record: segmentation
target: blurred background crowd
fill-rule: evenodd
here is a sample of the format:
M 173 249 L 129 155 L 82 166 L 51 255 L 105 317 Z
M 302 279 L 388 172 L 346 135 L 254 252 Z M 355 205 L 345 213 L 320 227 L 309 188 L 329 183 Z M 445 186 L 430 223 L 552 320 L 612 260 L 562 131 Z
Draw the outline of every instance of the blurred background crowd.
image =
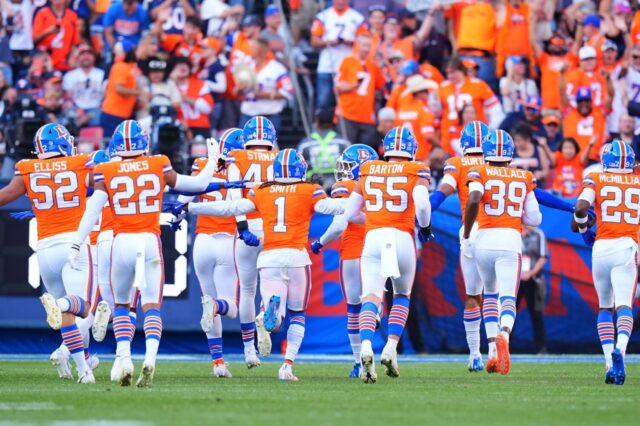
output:
M 446 158 L 459 154 L 458 132 L 467 122 L 478 119 L 511 132 L 516 144 L 516 165 L 534 172 L 541 186 L 569 198 L 578 194 L 584 170 L 596 167 L 602 145 L 615 136 L 639 149 L 640 113 L 640 15 L 633 0 L 463 0 L 332 0 L 145 0 L 0 0 L 2 19 L 0 29 L 0 143 L 3 177 L 11 177 L 15 161 L 31 156 L 33 133 L 44 122 L 59 121 L 77 135 L 78 149 L 90 151 L 102 145 L 122 119 L 137 118 L 151 133 L 154 151 L 169 155 L 177 170 L 187 170 L 193 158 L 204 154 L 204 139 L 231 127 L 241 126 L 253 115 L 266 115 L 279 131 L 279 147 L 297 147 L 309 162 L 309 174 L 330 188 L 336 157 L 350 143 L 365 143 L 377 149 L 383 136 L 392 126 L 403 125 L 411 128 L 419 143 L 417 158 L 433 167 L 433 188 L 438 184 Z

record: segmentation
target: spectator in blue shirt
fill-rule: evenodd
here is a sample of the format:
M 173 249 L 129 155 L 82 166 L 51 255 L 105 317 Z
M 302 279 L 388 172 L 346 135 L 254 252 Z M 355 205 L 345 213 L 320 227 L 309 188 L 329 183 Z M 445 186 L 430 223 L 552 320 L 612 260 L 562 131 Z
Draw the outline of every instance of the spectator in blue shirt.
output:
M 149 29 L 150 22 L 148 14 L 146 10 L 134 0 L 124 0 L 121 2 L 113 3 L 109 8 L 104 17 L 104 33 L 108 45 L 112 47 L 119 40 L 125 40 L 136 46 L 139 42 L 143 32 Z

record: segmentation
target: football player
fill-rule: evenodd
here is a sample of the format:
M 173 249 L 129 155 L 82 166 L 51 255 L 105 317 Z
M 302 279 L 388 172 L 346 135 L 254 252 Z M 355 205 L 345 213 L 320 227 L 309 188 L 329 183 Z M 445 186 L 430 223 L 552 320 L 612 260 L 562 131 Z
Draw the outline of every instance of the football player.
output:
M 366 233 L 361 257 L 362 303 L 359 319 L 361 346 L 362 378 L 365 383 L 375 383 L 377 379 L 372 344 L 385 285 L 388 278 L 392 280 L 394 296 L 388 320 L 388 339 L 381 356 L 381 361 L 390 377 L 398 377 L 397 345 L 405 326 L 409 311 L 409 299 L 415 275 L 417 258 L 414 235 L 416 217 L 420 228 L 418 235 L 421 241 L 426 241 L 431 234 L 430 225 L 430 207 L 428 189 L 430 171 L 426 165 L 413 161 L 416 149 L 416 139 L 407 128 L 395 127 L 388 132 L 383 141 L 384 161 L 376 160 L 367 162 L 360 167 L 360 179 L 349 197 L 345 213 L 349 221 L 359 221 L 364 211 Z
M 235 247 L 235 260 L 240 286 L 239 314 L 246 364 L 249 369 L 261 365 L 255 350 L 255 332 L 257 323 L 259 336 L 258 349 L 263 356 L 269 355 L 271 351 L 270 340 L 264 331 L 262 316 L 256 318 L 255 301 L 258 274 L 256 265 L 259 253 L 262 249 L 263 225 L 263 219 L 258 211 L 253 213 L 236 217 L 238 238 Z M 258 187 L 262 182 L 273 181 L 273 162 L 277 153 L 273 148 L 276 141 L 276 134 L 274 126 L 266 117 L 257 116 L 250 119 L 243 128 L 244 149 L 230 152 L 227 159 L 227 173 L 229 181 L 245 180 L 250 188 L 252 184 Z M 249 189 L 242 190 L 237 189 L 229 191 L 230 200 L 237 200 L 247 197 Z
M 573 225 L 582 233 L 587 232 L 589 220 L 587 213 L 590 206 L 595 206 L 597 221 L 595 241 L 592 251 L 592 273 L 600 307 L 597 328 L 605 359 L 606 374 L 604 383 L 623 385 L 626 377 L 624 359 L 633 324 L 632 308 L 637 280 L 638 229 L 640 213 L 640 176 L 632 175 L 635 162 L 635 155 L 631 146 L 621 140 L 614 140 L 605 150 L 602 156 L 603 173 L 590 173 L 583 181 L 583 188 L 576 204 Z M 617 320 L 614 326 L 614 312 Z
M 162 331 L 160 308 L 164 278 L 162 251 L 160 237 L 159 216 L 161 212 L 161 199 L 165 184 L 180 191 L 201 191 L 206 190 L 217 164 L 216 149 L 210 139 L 207 143 L 210 155 L 209 161 L 198 176 L 179 175 L 173 169 L 167 157 L 163 155 L 147 156 L 149 136 L 135 120 L 125 120 L 116 129 L 110 142 L 110 151 L 123 160 L 104 163 L 96 166 L 93 176 L 95 190 L 88 203 L 67 257 L 72 268 L 77 268 L 80 254 L 87 236 L 99 218 L 103 208 L 108 201 L 114 216 L 114 237 L 112 245 L 111 274 L 110 279 L 114 292 L 115 309 L 113 321 L 121 370 L 119 383 L 123 386 L 131 385 L 134 368 L 131 359 L 130 344 L 131 322 L 129 313 L 133 285 L 141 289 L 141 301 L 144 314 L 144 329 L 146 340 L 146 350 L 142 371 L 137 383 L 138 387 L 150 386 L 153 381 L 157 353 Z
M 57 123 L 43 125 L 36 133 L 33 142 L 38 159 L 20 161 L 16 166 L 15 176 L 7 186 L 0 190 L 0 205 L 5 205 L 26 194 L 30 198 L 37 223 L 38 241 L 36 251 L 41 277 L 46 290 L 41 299 L 47 313 L 47 321 L 53 329 L 61 331 L 63 343 L 76 365 L 79 377 L 78 384 L 96 383 L 92 370 L 85 360 L 83 337 L 76 323 L 76 317 L 86 318 L 90 316 L 90 302 L 93 289 L 90 253 L 87 245 L 78 246 L 76 268 L 69 268 L 65 254 L 74 245 L 73 234 L 79 223 L 85 208 L 89 174 L 93 166 L 92 156 L 86 154 L 74 155 L 73 138 L 65 127 Z M 57 366 L 60 378 L 72 379 L 67 352 L 59 349 L 52 354 L 52 362 Z M 88 320 L 86 330 L 92 324 Z
M 470 169 L 484 164 L 484 159 L 482 153 L 482 142 L 490 133 L 489 127 L 481 121 L 472 121 L 463 128 L 460 137 L 460 143 L 463 153 L 463 157 L 454 157 L 447 160 L 444 167 L 444 176 L 438 189 L 430 198 L 431 203 L 434 210 L 440 205 L 445 198 L 457 191 L 459 196 L 460 205 L 464 226 L 464 216 L 469 190 L 467 186 L 467 174 Z M 460 264 L 466 291 L 466 298 L 463 316 L 463 320 L 470 354 L 468 364 L 468 368 L 470 372 L 482 371 L 484 367 L 480 350 L 480 333 L 482 294 L 483 285 L 472 253 L 467 253 L 468 257 L 460 255 Z M 488 297 L 485 309 L 489 313 L 496 308 L 494 299 Z M 477 223 L 473 223 L 470 239 L 475 240 L 478 229 Z M 485 321 L 485 328 L 497 327 L 497 322 L 489 322 Z M 462 238 L 463 227 L 459 231 Z M 496 334 L 487 330 L 487 334 Z M 487 319 L 496 319 L 491 316 Z
M 311 287 L 310 266 L 311 262 L 306 248 L 310 222 L 314 212 L 326 214 L 339 214 L 343 212 L 343 200 L 329 200 L 321 186 L 304 182 L 307 166 L 302 157 L 294 149 L 286 149 L 278 153 L 273 164 L 274 181 L 264 183 L 250 191 L 246 199 L 205 203 L 189 203 L 188 210 L 194 214 L 229 217 L 259 212 L 262 218 L 264 234 L 263 248 L 258 257 L 257 263 L 260 279 L 260 291 L 262 300 L 266 307 L 262 315 L 263 325 L 270 341 L 269 333 L 277 331 L 288 310 L 289 316 L 289 326 L 287 332 L 287 346 L 284 363 L 279 370 L 279 379 L 283 381 L 297 381 L 292 368 L 304 336 L 305 328 L 305 312 Z
M 354 357 L 355 363 L 350 373 L 350 378 L 359 378 L 361 369 L 360 356 L 360 350 L 361 344 L 359 332 L 359 317 L 361 306 L 360 302 L 362 286 L 360 275 L 360 258 L 364 242 L 365 228 L 364 224 L 349 223 L 344 215 L 335 216 L 331 224 L 320 238 L 312 243 L 311 248 L 315 254 L 319 254 L 323 246 L 341 237 L 340 256 L 340 278 L 343 294 L 347 304 L 347 332 Z M 377 152 L 365 144 L 358 144 L 348 147 L 337 160 L 335 174 L 336 183 L 331 187 L 331 198 L 348 198 L 356 185 L 360 176 L 360 168 L 365 162 L 378 159 Z
M 489 359 L 487 363 L 487 372 L 507 374 L 510 368 L 509 343 L 509 335 L 515 322 L 517 292 L 520 279 L 522 242 L 521 233 L 522 225 L 539 226 L 542 218 L 537 201 L 533 192 L 536 182 L 531 172 L 509 167 L 515 150 L 512 138 L 504 130 L 494 130 L 482 143 L 483 156 L 486 164 L 469 169 L 467 177 L 469 192 L 465 211 L 461 250 L 462 257 L 475 258 L 481 279 L 484 284 L 484 297 L 493 303 L 484 302 L 485 322 L 499 323 L 499 330 L 487 329 L 489 345 Z M 476 239 L 472 239 L 472 230 L 477 220 L 478 227 Z M 498 297 L 500 304 L 500 315 L 498 320 Z M 494 330 L 498 335 L 489 334 Z
M 200 325 L 207 336 L 209 349 L 212 359 L 214 377 L 233 377 L 225 364 L 223 356 L 222 325 L 221 316 L 235 318 L 238 312 L 237 301 L 238 279 L 235 265 L 234 254 L 236 222 L 233 218 L 224 218 L 205 216 L 198 218 L 193 253 L 194 268 L 201 288 L 203 313 Z M 225 163 L 231 151 L 243 149 L 242 129 L 232 128 L 222 133 L 219 142 L 220 160 L 212 181 L 223 182 L 227 180 L 227 172 Z M 222 189 L 200 196 L 200 202 L 209 202 L 227 199 L 227 190 Z M 197 175 L 207 162 L 206 158 L 199 158 L 193 163 L 192 174 Z M 191 202 L 196 197 L 180 196 L 177 201 L 181 204 Z

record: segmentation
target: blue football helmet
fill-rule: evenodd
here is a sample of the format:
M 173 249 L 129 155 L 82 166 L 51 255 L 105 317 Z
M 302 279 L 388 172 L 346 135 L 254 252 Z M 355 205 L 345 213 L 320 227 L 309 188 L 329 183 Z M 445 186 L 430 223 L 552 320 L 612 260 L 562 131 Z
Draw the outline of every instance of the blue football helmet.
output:
M 631 146 L 621 140 L 615 139 L 610 144 L 606 145 L 603 151 L 601 162 L 604 170 L 608 172 L 621 173 L 632 173 L 635 163 L 635 155 Z
M 230 151 L 236 150 L 243 149 L 243 133 L 242 129 L 236 128 L 229 128 L 222 133 L 219 139 L 219 149 L 222 159 L 226 159 Z
M 303 158 L 296 150 L 288 148 L 279 152 L 273 162 L 274 175 L 274 179 L 276 182 L 287 183 L 300 181 L 304 179 L 307 169 L 307 164 Z
M 49 123 L 39 128 L 35 135 L 33 140 L 35 151 L 39 159 L 46 159 L 61 155 L 64 156 L 70 156 L 74 154 L 74 148 L 73 144 L 74 138 L 64 126 L 58 123 Z
M 109 162 L 111 158 L 109 154 L 104 150 L 98 150 L 91 155 L 91 159 L 93 163 L 94 164 L 98 164 L 105 163 Z
M 355 180 L 359 179 L 359 170 L 361 165 L 370 160 L 376 160 L 379 158 L 377 153 L 374 149 L 367 145 L 361 144 L 356 144 L 351 146 L 350 146 L 338 157 L 334 174 L 337 181 L 344 180 Z
M 483 154 L 485 161 L 498 162 L 510 162 L 513 158 L 515 150 L 513 139 L 506 131 L 498 129 L 499 130 L 493 130 L 483 142 L 482 147 Z
M 273 147 L 276 141 L 276 131 L 271 121 L 263 116 L 254 116 L 244 125 L 243 134 L 244 146 L 262 146 Z
M 117 126 L 115 130 L 109 145 L 109 151 L 113 156 L 126 157 L 131 157 L 146 154 L 149 146 L 149 136 L 145 129 L 144 130 L 136 120 L 125 120 Z
M 486 124 L 480 121 L 473 121 L 466 124 L 461 132 L 460 141 L 461 148 L 464 155 L 470 154 L 483 153 L 482 143 L 486 137 L 490 134 L 490 129 Z
M 414 158 L 417 147 L 417 143 L 415 137 L 407 127 L 393 127 L 386 135 L 383 141 L 384 157 L 401 157 L 413 160 Z

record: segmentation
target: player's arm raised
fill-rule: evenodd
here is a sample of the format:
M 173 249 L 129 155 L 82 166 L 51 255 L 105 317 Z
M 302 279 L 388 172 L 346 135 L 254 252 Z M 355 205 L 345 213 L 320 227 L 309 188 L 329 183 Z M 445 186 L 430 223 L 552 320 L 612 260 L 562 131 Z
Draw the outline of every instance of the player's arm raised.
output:
M 15 176 L 9 183 L 9 184 L 0 190 L 0 206 L 3 206 L 12 202 L 16 200 L 20 197 L 26 193 L 26 189 L 23 178 L 20 176 Z
M 189 203 L 186 207 L 188 211 L 194 214 L 208 216 L 231 217 L 243 215 L 257 211 L 255 204 L 250 199 L 240 199 L 238 200 L 227 200 L 202 203 Z

